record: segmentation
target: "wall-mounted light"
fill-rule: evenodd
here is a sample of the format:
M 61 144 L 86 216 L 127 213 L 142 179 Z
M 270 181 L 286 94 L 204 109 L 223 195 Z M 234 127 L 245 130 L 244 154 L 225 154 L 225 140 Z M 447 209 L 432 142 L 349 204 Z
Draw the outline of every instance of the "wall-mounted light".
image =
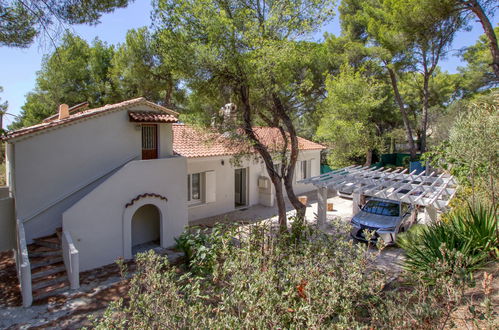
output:
M 141 124 L 136 124 L 135 127 L 136 130 L 141 130 L 142 126 Z
M 221 165 L 224 166 L 224 160 L 221 160 Z

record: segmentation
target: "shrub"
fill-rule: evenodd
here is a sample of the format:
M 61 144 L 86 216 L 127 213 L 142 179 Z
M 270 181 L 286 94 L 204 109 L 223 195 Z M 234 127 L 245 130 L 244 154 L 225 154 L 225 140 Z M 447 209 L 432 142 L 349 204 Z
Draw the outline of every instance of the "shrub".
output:
M 239 229 L 231 239 L 223 242 L 233 242 L 228 245 L 221 244 L 215 251 L 213 272 L 195 275 L 191 273 L 181 274 L 175 268 L 168 266 L 165 259 L 154 254 L 142 255 L 137 259 L 137 272 L 131 281 L 130 302 L 129 306 L 119 302 L 110 307 L 100 322 L 100 327 L 141 328 L 289 328 L 315 328 L 332 326 L 345 327 L 360 326 L 363 313 L 368 313 L 368 300 L 382 290 L 386 279 L 383 273 L 374 269 L 367 270 L 376 256 L 366 251 L 366 245 L 356 244 L 339 236 L 330 236 L 315 230 L 300 230 L 300 239 L 275 234 L 277 230 L 264 225 L 254 225 Z M 194 267 L 197 261 L 193 258 L 190 265 Z M 217 236 L 228 237 L 218 232 Z
M 227 230 L 203 231 L 203 235 L 218 237 L 205 239 L 221 243 L 205 245 L 213 256 L 214 263 L 211 272 L 199 273 L 184 272 L 168 264 L 168 259 L 151 253 L 138 255 L 137 270 L 130 282 L 129 301 L 120 300 L 110 305 L 102 316 L 95 324 L 99 329 L 118 328 L 142 329 L 157 328 L 165 329 L 190 328 L 199 329 L 322 328 L 428 328 L 433 327 L 444 328 L 448 321 L 449 316 L 462 301 L 463 283 L 460 279 L 460 275 L 446 266 L 450 275 L 446 278 L 437 278 L 437 285 L 429 287 L 419 273 L 409 291 L 404 283 L 386 286 L 387 276 L 373 265 L 378 254 L 363 244 L 356 244 L 344 237 L 349 231 L 348 225 L 335 223 L 331 234 L 326 234 L 298 221 L 294 233 L 277 235 L 278 228 L 273 228 L 267 225 L 255 225 Z M 197 259 L 193 258 L 190 265 L 196 267 Z
M 399 237 L 398 243 L 406 252 L 406 258 L 404 265 L 407 270 L 429 273 L 434 270 L 437 263 L 448 263 L 452 268 L 459 267 L 466 271 L 474 270 L 485 262 L 493 252 L 497 255 L 498 233 L 496 207 L 479 205 L 473 206 L 468 206 L 455 209 L 445 216 L 445 220 L 428 226 L 415 226 L 406 234 Z
M 186 265 L 191 272 L 198 274 L 202 274 L 211 272 L 216 261 L 218 250 L 222 248 L 228 244 L 234 232 L 234 227 L 218 225 L 212 228 L 206 228 L 192 227 L 175 239 L 176 243 L 176 248 L 183 252 L 186 260 Z

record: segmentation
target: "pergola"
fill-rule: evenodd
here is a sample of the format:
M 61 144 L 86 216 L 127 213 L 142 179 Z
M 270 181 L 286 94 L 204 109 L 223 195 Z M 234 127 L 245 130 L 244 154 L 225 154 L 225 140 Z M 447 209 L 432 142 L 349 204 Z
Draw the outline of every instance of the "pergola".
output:
M 430 218 L 435 219 L 437 212 L 445 210 L 456 191 L 457 183 L 454 177 L 445 173 L 438 174 L 434 171 L 428 174 L 424 172 L 417 174 L 416 170 L 409 173 L 407 169 L 376 168 L 365 166 L 351 166 L 332 171 L 321 175 L 302 180 L 298 182 L 312 184 L 318 188 L 318 224 L 321 225 L 325 223 L 327 212 L 327 190 L 338 191 L 347 188 L 353 192 L 354 210 L 357 206 L 361 195 L 375 197 L 417 205 L 424 206 L 427 214 Z

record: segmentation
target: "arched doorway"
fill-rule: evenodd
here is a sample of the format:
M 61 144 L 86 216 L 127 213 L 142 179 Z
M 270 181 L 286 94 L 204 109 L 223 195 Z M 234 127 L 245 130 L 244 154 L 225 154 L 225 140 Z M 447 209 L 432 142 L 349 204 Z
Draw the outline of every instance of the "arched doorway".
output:
M 149 203 L 138 208 L 132 216 L 131 227 L 131 236 L 132 254 L 134 255 L 139 252 L 143 252 L 155 248 L 160 247 L 161 231 L 161 213 L 157 206 Z

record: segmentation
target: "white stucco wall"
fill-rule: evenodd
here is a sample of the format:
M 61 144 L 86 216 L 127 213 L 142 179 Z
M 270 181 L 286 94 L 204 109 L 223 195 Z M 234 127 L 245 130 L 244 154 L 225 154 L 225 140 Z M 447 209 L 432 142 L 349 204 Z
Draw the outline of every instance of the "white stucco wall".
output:
M 320 175 L 320 150 L 307 150 L 299 152 L 298 161 L 307 160 L 312 160 L 311 172 L 310 176 L 316 176 Z M 310 191 L 315 189 L 313 185 L 309 184 L 303 184 L 294 182 L 294 190 L 296 194 L 299 194 Z
M 247 177 L 247 182 L 249 186 L 249 192 L 247 199 L 250 206 L 258 203 L 258 193 L 256 187 L 258 177 L 262 172 L 262 167 L 259 161 L 251 159 L 245 159 L 235 166 L 231 162 L 231 157 L 205 157 L 201 158 L 189 158 L 187 161 L 187 170 L 189 174 L 211 171 L 215 171 L 216 185 L 215 191 L 216 193 L 216 198 L 215 202 L 189 206 L 189 221 L 229 212 L 235 209 L 234 189 L 234 170 L 237 168 L 248 168 Z M 184 185 L 187 185 L 187 179 L 184 179 Z M 222 159 L 224 163 L 222 166 Z
M 149 193 L 159 194 L 167 198 L 167 202 L 158 199 L 160 204 L 166 203 L 162 213 L 162 230 L 161 246 L 174 246 L 174 238 L 180 234 L 187 224 L 187 210 L 186 197 L 187 193 L 186 180 L 187 167 L 185 157 L 172 157 L 158 160 L 139 160 L 130 162 L 74 205 L 63 213 L 63 225 L 64 231 L 69 231 L 75 245 L 79 252 L 79 259 L 80 271 L 86 270 L 112 263 L 119 257 L 130 257 L 123 251 L 130 251 L 131 242 L 126 246 L 124 238 L 126 231 L 130 232 L 130 228 L 124 228 L 125 216 L 130 208 L 124 206 L 140 194 Z M 134 205 L 138 207 L 145 201 L 140 200 Z
M 102 181 L 101 180 L 75 193 L 75 190 L 123 164 L 133 156 L 141 157 L 141 130 L 137 128 L 137 124 L 129 121 L 128 111 L 152 110 L 146 106 L 141 105 L 111 112 L 37 135 L 13 141 L 15 145 L 14 160 L 15 160 L 14 175 L 17 216 L 25 223 L 27 240 L 53 233 L 62 223 L 61 213 L 80 199 Z M 159 124 L 159 133 L 160 157 L 172 156 L 172 131 L 171 124 Z M 67 194 L 73 194 L 47 209 L 45 208 L 49 205 Z M 45 210 L 40 214 L 33 216 L 41 211 Z
M 205 157 L 203 158 L 189 158 L 187 161 L 188 174 L 210 171 L 215 171 L 216 181 L 216 201 L 212 203 L 206 203 L 189 206 L 189 221 L 192 221 L 212 216 L 229 212 L 235 210 L 234 189 L 234 170 L 237 168 L 248 168 L 248 180 L 247 182 L 249 191 L 248 206 L 259 204 L 260 200 L 258 185 L 258 177 L 263 176 L 268 177 L 267 172 L 262 160 L 244 159 L 238 165 L 234 166 L 231 162 L 231 157 Z M 320 150 L 312 150 L 300 152 L 298 160 L 309 160 L 314 159 L 311 171 L 311 176 L 320 175 Z M 295 194 L 300 194 L 314 189 L 313 185 L 294 183 Z M 224 165 L 221 164 L 223 159 Z

